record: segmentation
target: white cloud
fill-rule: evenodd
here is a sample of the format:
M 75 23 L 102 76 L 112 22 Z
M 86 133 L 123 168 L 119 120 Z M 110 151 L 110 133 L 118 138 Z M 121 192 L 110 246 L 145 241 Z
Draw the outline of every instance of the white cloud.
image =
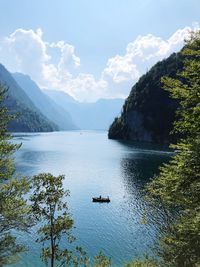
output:
M 189 36 L 190 27 L 185 27 L 185 28 L 177 30 L 167 41 L 159 37 L 149 34 L 145 36 L 139 36 L 132 42 L 128 44 L 126 50 L 126 54 L 120 57 L 120 62 L 119 60 L 119 56 L 109 59 L 108 64 L 109 68 L 114 61 L 116 65 L 119 63 L 122 72 L 127 70 L 128 68 L 131 69 L 130 73 L 132 74 L 132 78 L 130 75 L 130 78 L 134 79 L 138 77 L 138 74 L 141 74 L 145 72 L 147 68 L 149 68 L 153 65 L 158 61 L 169 56 L 173 52 L 179 51 L 183 45 L 185 38 Z M 116 71 L 115 71 L 113 76 L 113 80 L 115 79 Z
M 101 79 L 99 80 L 95 80 L 94 76 L 91 74 L 80 73 L 78 76 L 72 79 L 70 79 L 67 81 L 66 82 L 66 86 L 69 90 L 71 94 L 75 97 L 77 97 L 79 95 L 82 97 L 78 99 L 80 100 L 83 101 L 94 101 L 98 99 L 99 98 L 105 97 L 105 96 L 107 93 L 107 89 L 108 87 L 107 82 Z
M 121 56 L 118 55 L 114 57 L 109 59 L 107 63 L 107 65 L 103 72 L 103 75 L 104 79 L 111 77 L 115 83 L 120 83 L 129 80 L 133 80 L 138 78 L 139 76 L 139 70 L 138 72 L 137 67 L 134 63 L 133 65 L 131 58 L 127 55 L 123 56 Z
M 126 97 L 133 85 L 143 73 L 158 61 L 169 56 L 173 52 L 179 51 L 183 45 L 184 39 L 188 37 L 190 31 L 200 27 L 196 24 L 192 27 L 187 27 L 179 29 L 166 40 L 151 34 L 143 36 L 139 36 L 132 42 L 127 45 L 124 55 L 117 55 L 109 59 L 98 80 L 91 73 L 80 73 L 76 74 L 80 65 L 80 59 L 75 53 L 75 47 L 63 41 L 49 43 L 43 40 L 43 34 L 41 29 L 33 30 L 17 29 L 11 34 L 0 41 L 0 55 L 1 61 L 11 72 L 18 71 L 28 74 L 42 87 L 66 91 L 80 101 L 94 101 L 101 97 L 113 98 L 114 97 Z
M 33 30 L 17 29 L 11 34 L 3 39 L 0 44 L 0 54 L 2 63 L 12 71 L 12 72 L 17 71 L 25 73 L 30 75 L 40 86 L 49 88 L 64 89 L 66 88 L 66 83 L 68 83 L 72 78 L 71 70 L 80 66 L 80 58 L 75 55 L 74 51 L 74 47 L 62 41 L 55 43 L 48 43 L 43 40 L 43 34 L 41 29 L 34 31 Z M 57 65 L 53 60 L 53 55 L 49 52 L 49 48 L 53 49 L 58 50 L 59 55 L 59 59 Z
M 3 46 L 3 53 L 5 53 L 9 59 L 14 59 L 12 63 L 15 69 L 32 75 L 34 79 L 38 80 L 42 78 L 43 69 L 43 65 L 51 59 L 50 55 L 48 55 L 45 43 L 42 40 L 42 32 L 39 28 L 35 33 L 33 30 L 18 29 L 9 36 L 4 39 Z
M 60 42 L 50 44 L 48 45 L 52 48 L 59 48 L 61 53 L 61 57 L 58 65 L 59 69 L 63 70 L 67 70 L 68 71 L 70 67 L 79 67 L 80 65 L 80 58 L 78 57 L 74 54 L 75 50 L 73 46 L 68 44 L 63 41 L 58 41 Z

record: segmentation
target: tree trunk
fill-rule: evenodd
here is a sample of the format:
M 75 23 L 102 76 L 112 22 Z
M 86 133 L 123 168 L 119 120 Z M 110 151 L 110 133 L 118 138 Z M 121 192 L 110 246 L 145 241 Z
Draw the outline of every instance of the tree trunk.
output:
M 54 248 L 53 233 L 53 218 L 51 215 L 51 234 L 50 232 L 51 238 L 51 267 L 54 267 L 54 260 L 55 254 L 54 256 L 55 253 Z

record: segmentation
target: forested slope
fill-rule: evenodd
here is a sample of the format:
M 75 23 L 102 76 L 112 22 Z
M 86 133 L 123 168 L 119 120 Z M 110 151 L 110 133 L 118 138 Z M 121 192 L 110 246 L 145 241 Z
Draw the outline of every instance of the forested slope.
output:
M 167 143 L 173 140 L 175 136 L 169 136 L 172 129 L 175 118 L 175 112 L 178 106 L 178 101 L 169 97 L 169 93 L 162 89 L 161 77 L 166 76 L 174 78 L 178 75 L 176 74 L 181 71 L 183 66 L 182 57 L 180 53 L 175 53 L 166 59 L 154 65 L 146 74 L 141 77 L 137 83 L 133 86 L 129 96 L 126 100 L 120 117 L 116 118 L 110 127 L 108 136 L 112 139 L 119 139 L 154 142 L 163 143 Z

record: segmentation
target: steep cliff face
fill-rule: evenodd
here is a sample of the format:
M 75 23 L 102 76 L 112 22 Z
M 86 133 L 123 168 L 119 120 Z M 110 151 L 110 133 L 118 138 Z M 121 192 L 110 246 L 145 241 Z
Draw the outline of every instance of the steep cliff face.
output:
M 128 98 L 126 100 L 120 117 L 115 119 L 110 127 L 108 135 L 109 139 L 119 139 L 163 143 L 167 143 L 173 141 L 175 137 L 170 135 L 175 117 L 175 112 L 178 106 L 178 102 L 170 98 L 168 93 L 162 88 L 161 79 L 163 76 L 176 77 L 177 72 L 181 71 L 183 66 L 181 53 L 174 53 L 168 58 L 154 65 L 149 72 L 142 76 L 139 80 L 133 87 Z

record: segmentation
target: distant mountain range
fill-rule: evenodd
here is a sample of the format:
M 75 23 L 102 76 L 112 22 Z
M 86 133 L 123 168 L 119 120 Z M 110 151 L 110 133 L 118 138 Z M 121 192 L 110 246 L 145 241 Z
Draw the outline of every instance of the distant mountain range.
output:
M 108 129 L 114 118 L 120 114 L 124 101 L 123 99 L 100 99 L 96 102 L 92 103 L 83 103 L 77 101 L 67 94 L 61 91 L 49 90 L 43 90 L 47 95 L 64 109 L 71 114 L 72 118 L 74 122 L 80 129 L 89 130 L 108 130 Z
M 16 120 L 10 123 L 9 128 L 11 131 L 20 132 L 41 132 L 46 131 L 69 130 L 81 129 L 90 130 L 107 130 L 115 117 L 119 115 L 124 101 L 123 99 L 101 99 L 94 103 L 80 103 L 68 94 L 61 91 L 51 90 L 41 90 L 37 84 L 28 76 L 21 73 L 17 73 L 11 74 L 4 66 L 0 64 L 0 83 L 8 86 L 8 97 L 5 102 L 6 105 L 12 113 L 17 113 L 18 117 Z
M 175 136 L 170 134 L 173 127 L 173 123 L 175 119 L 175 113 L 178 106 L 178 102 L 170 97 L 168 92 L 162 88 L 161 78 L 164 76 L 168 76 L 174 78 L 176 77 L 177 73 L 181 71 L 183 67 L 183 59 L 181 53 L 175 53 L 166 59 L 156 64 L 144 75 L 140 79 L 132 88 L 130 94 L 126 100 L 121 115 L 114 120 L 109 129 L 108 137 L 112 139 L 117 139 L 163 143 L 167 143 L 172 142 L 176 139 Z

